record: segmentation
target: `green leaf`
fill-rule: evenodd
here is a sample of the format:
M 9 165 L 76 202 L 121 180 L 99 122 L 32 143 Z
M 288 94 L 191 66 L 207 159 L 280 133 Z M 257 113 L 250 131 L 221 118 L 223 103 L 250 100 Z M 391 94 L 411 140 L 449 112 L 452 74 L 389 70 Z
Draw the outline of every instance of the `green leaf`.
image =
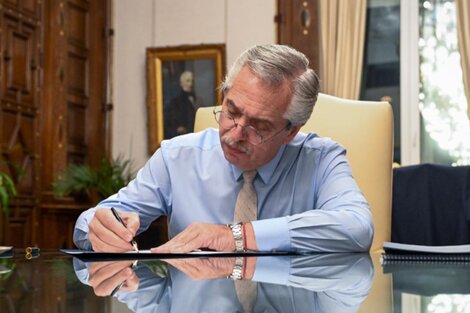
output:
M 3 179 L 3 183 L 6 188 L 8 193 L 13 196 L 17 195 L 16 194 L 16 190 L 14 184 L 14 183 L 11 178 L 7 175 L 2 173 L 1 175 Z
M 3 188 L 0 188 L 1 207 L 5 213 L 8 213 L 9 196 L 5 188 L 1 187 Z
M 10 212 L 8 207 L 11 199 L 12 198 L 16 195 L 16 190 L 14 184 L 14 183 L 8 174 L 1 172 L 0 173 L 0 207 L 6 215 Z

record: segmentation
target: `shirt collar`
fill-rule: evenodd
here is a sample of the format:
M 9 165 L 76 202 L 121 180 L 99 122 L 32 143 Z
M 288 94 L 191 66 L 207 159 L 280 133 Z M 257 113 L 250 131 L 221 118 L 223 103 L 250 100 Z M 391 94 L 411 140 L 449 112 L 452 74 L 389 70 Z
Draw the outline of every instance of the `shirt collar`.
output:
M 271 161 L 257 169 L 257 171 L 259 175 L 263 181 L 264 184 L 267 184 L 272 176 L 278 164 L 285 149 L 285 145 L 282 145 L 275 156 Z M 236 166 L 232 164 L 230 164 L 232 168 L 232 172 L 235 180 L 238 181 L 242 178 L 243 170 Z

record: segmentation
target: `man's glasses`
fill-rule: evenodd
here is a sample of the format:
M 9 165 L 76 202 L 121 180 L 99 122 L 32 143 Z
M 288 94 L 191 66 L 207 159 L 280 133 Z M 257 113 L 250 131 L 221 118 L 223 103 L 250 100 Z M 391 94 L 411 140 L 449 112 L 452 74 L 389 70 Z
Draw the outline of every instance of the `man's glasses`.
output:
M 230 113 L 223 111 L 219 110 L 219 111 L 214 110 L 213 112 L 215 119 L 219 125 L 223 128 L 227 130 L 231 130 L 237 126 L 240 126 L 246 137 L 246 140 L 252 144 L 257 145 L 264 143 L 272 139 L 285 130 L 291 128 L 291 122 L 289 121 L 286 126 L 277 132 L 270 136 L 264 137 L 266 136 L 261 135 L 259 130 L 250 125 L 244 126 L 236 122 Z

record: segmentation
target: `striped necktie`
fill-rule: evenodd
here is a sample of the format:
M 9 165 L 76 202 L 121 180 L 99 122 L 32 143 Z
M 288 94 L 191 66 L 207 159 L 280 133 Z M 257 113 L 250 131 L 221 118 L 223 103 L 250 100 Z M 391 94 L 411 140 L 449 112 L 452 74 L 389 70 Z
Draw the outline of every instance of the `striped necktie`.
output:
M 234 218 L 234 223 L 253 221 L 257 219 L 257 197 L 256 192 L 253 186 L 253 181 L 257 173 L 256 170 L 243 172 L 244 183 L 238 195 L 235 207 Z M 249 280 L 236 280 L 235 285 L 236 293 L 239 301 L 243 308 L 245 313 L 250 313 L 252 312 L 257 293 L 257 284 Z
M 256 192 L 253 186 L 253 181 L 256 175 L 256 170 L 243 172 L 244 184 L 238 195 L 236 205 L 235 204 L 234 221 L 235 223 L 240 222 L 247 222 L 252 221 L 257 219 L 257 197 Z

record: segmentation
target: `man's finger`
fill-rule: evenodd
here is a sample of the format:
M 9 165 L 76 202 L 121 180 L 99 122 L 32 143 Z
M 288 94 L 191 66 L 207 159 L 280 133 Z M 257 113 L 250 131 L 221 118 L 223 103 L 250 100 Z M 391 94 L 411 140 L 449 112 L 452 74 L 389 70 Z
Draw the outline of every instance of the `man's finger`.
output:
M 140 282 L 138 276 L 134 273 L 130 276 L 128 277 L 124 284 L 120 289 L 120 291 L 123 291 L 132 292 L 137 290 L 140 284 Z
M 118 237 L 113 233 L 106 230 L 107 229 L 97 232 L 102 234 L 98 235 L 95 231 L 92 231 L 90 226 L 89 240 L 92 244 L 93 250 L 97 252 L 119 252 L 130 251 L 133 249 L 130 243 L 125 241 Z
M 132 236 L 135 236 L 140 226 L 140 221 L 137 213 L 133 212 L 119 212 L 120 215 L 124 221 L 126 225 L 126 228 L 131 232 Z
M 126 267 L 114 275 L 102 281 L 101 283 L 94 287 L 94 291 L 97 296 L 106 296 L 110 295 L 113 290 L 122 283 L 124 282 L 133 275 L 135 275 L 133 270 L 129 267 Z
M 106 266 L 90 266 L 89 271 L 90 275 L 89 279 L 89 283 L 94 287 L 100 285 L 104 281 L 115 275 L 125 268 L 130 267 L 128 262 L 107 262 Z
M 199 242 L 196 240 L 191 240 L 188 242 L 182 242 L 173 239 L 158 247 L 152 248 L 151 251 L 153 253 L 185 253 L 193 251 L 198 249 L 200 246 Z
M 89 265 L 88 270 L 90 277 L 95 275 L 100 269 L 105 268 L 116 262 L 115 262 L 109 261 L 111 262 L 91 262 Z
M 104 208 L 99 208 L 95 214 L 95 218 L 108 230 L 114 233 L 117 237 L 121 238 L 125 241 L 130 242 L 134 237 L 133 233 L 123 225 L 115 218 L 110 209 Z M 122 214 L 120 211 L 118 214 Z
M 233 238 L 230 231 L 225 226 L 221 225 L 198 223 L 193 223 L 183 231 L 166 243 L 158 247 L 151 249 L 151 252 L 158 253 L 186 253 L 201 248 L 208 248 L 219 251 L 233 251 Z

